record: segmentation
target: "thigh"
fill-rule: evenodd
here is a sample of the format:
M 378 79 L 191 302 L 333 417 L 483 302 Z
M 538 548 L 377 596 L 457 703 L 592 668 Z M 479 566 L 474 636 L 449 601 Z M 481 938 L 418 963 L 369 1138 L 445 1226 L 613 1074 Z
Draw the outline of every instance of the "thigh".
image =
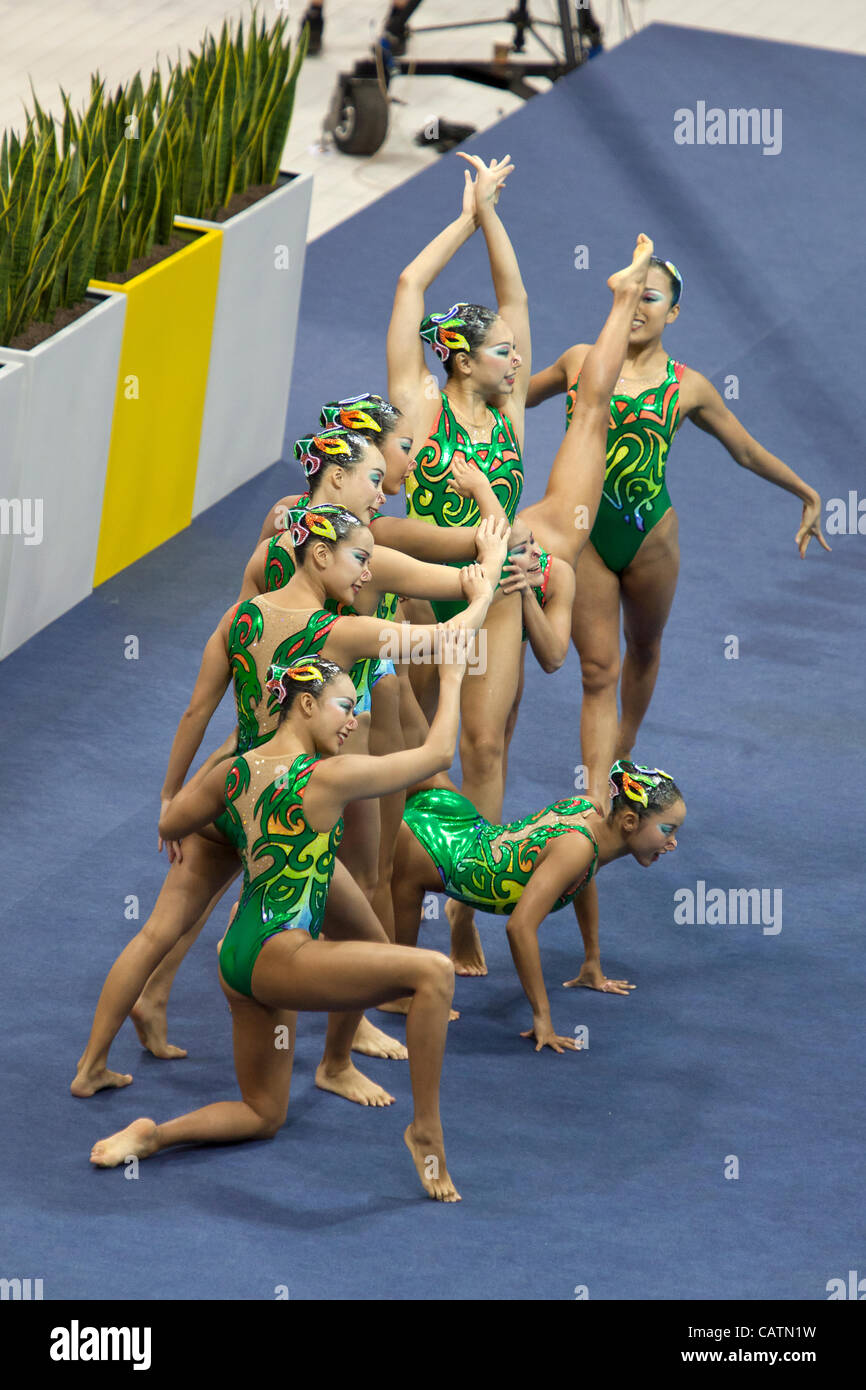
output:
M 253 971 L 252 985 L 255 998 L 266 1005 L 305 1011 L 344 1012 L 363 1009 L 413 993 L 421 979 L 430 969 L 430 961 L 437 953 L 384 943 L 315 940 L 299 932 L 282 932 L 264 942 Z M 296 935 L 301 938 L 299 942 L 286 939 Z M 446 957 L 438 957 L 445 966 Z
M 396 751 L 401 751 L 402 741 L 400 718 L 400 683 L 396 675 L 388 675 L 381 678 L 373 687 L 369 747 L 369 753 L 379 756 Z
M 438 672 L 433 664 L 420 662 L 410 665 L 408 675 L 415 701 L 427 722 L 432 722 L 438 700 Z M 407 599 L 401 602 L 402 613 L 406 620 L 413 624 L 424 625 L 435 625 L 436 617 L 430 604 L 427 600 Z
M 194 833 L 183 838 L 182 858 L 171 865 L 152 912 L 142 928 L 147 934 L 170 938 L 172 944 L 196 923 L 211 903 L 215 903 L 240 871 L 241 865 L 237 851 L 225 841 L 219 844 Z
M 678 519 L 672 507 L 647 536 L 630 565 L 624 570 L 621 578 L 624 629 L 627 643 L 637 646 L 651 644 L 660 638 L 671 610 L 679 573 Z
M 338 860 L 335 865 L 333 878 L 329 890 L 322 930 L 329 940 L 363 940 L 387 942 L 388 937 L 366 897 L 352 877 L 345 865 Z
M 607 567 L 590 540 L 581 554 L 575 570 L 576 590 L 572 621 L 572 637 L 582 663 L 592 663 L 598 667 L 618 669 L 620 652 L 620 578 Z
M 288 1106 L 295 1046 L 297 1015 L 295 1011 L 269 1007 L 229 987 L 220 975 L 220 982 L 227 999 L 232 1017 L 234 1061 L 236 1074 L 243 1099 L 259 1114 L 272 1113 L 283 1119 Z

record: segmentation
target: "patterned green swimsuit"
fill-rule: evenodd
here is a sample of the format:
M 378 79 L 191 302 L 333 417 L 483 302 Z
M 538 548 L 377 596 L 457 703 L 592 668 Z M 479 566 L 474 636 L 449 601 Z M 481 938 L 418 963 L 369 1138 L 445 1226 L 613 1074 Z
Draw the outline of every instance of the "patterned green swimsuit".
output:
M 229 986 L 250 997 L 253 968 L 264 942 L 281 930 L 307 930 L 314 939 L 319 936 L 343 826 L 342 817 L 328 832 L 311 829 L 304 815 L 303 792 L 319 759 L 311 755 L 296 757 L 288 769 L 274 756 L 252 754 L 235 759 L 226 778 L 227 814 L 233 825 L 232 837 L 244 862 L 244 880 L 237 914 L 223 941 L 219 956 L 221 973 Z
M 406 483 L 407 515 L 440 526 L 478 526 L 481 512 L 474 500 L 446 490 L 451 474 L 451 459 L 456 454 L 477 465 L 487 477 L 510 522 L 514 520 L 523 485 L 523 472 L 520 448 L 511 421 L 496 409 L 490 407 L 494 422 L 490 440 L 474 444 L 454 415 L 444 391 L 437 426 L 416 456 L 415 468 Z M 444 622 L 465 608 L 465 600 L 441 601 L 431 603 L 438 622 Z M 448 562 L 459 568 L 462 562 Z
M 488 822 L 467 798 L 450 789 L 438 788 L 416 793 L 408 798 L 403 819 L 437 867 L 446 895 L 488 912 L 502 914 L 512 912 L 528 883 L 544 845 L 553 838 L 570 833 L 582 833 L 595 847 L 592 862 L 581 878 L 556 901 L 550 910 L 557 910 L 571 901 L 596 872 L 599 848 L 592 834 L 577 818 L 585 812 L 596 809 L 592 803 L 581 797 L 564 798 L 525 818 L 501 826 Z M 540 823 L 552 815 L 560 819 L 554 824 Z
M 646 536 L 672 505 L 665 479 L 666 456 L 679 423 L 679 391 L 684 365 L 669 357 L 665 381 L 635 396 L 615 395 L 611 398 L 605 479 L 599 509 L 590 538 L 600 557 L 613 572 L 620 573 L 631 563 Z M 566 410 L 568 424 L 571 420 L 579 384 L 579 376 L 567 393 Z

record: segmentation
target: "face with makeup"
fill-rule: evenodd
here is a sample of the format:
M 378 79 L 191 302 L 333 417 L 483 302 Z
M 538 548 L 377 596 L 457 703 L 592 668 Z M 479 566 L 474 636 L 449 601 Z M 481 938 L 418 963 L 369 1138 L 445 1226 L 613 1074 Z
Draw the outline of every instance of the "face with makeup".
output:
M 673 323 L 679 314 L 679 305 L 671 307 L 674 290 L 670 277 L 665 271 L 655 266 L 650 266 L 645 287 L 641 299 L 635 311 L 629 340 L 632 345 L 646 346 L 661 339 L 665 326 Z
M 355 528 L 345 540 L 338 542 L 336 546 L 320 541 L 309 540 L 306 545 L 313 548 L 311 557 L 317 566 L 328 597 L 342 603 L 353 605 L 359 592 L 371 577 L 369 565 L 373 550 L 373 537 L 367 526 Z
M 383 484 L 386 474 L 386 463 L 380 448 L 366 440 L 362 458 L 350 469 L 337 466 L 331 469 L 326 477 L 333 495 L 333 500 L 368 524 L 385 503 Z M 322 504 L 323 496 L 317 491 L 314 501 Z
M 636 812 L 627 810 L 621 813 L 621 827 L 625 833 L 629 851 L 639 864 L 647 868 L 659 859 L 661 855 L 671 852 L 677 848 L 677 834 L 686 817 L 685 803 L 680 799 L 670 806 L 639 819 Z
M 415 467 L 412 455 L 412 437 L 405 417 L 401 415 L 394 429 L 388 432 L 384 439 L 380 439 L 379 445 L 385 465 L 385 472 L 382 484 L 382 489 L 386 495 L 393 496 L 398 494 Z
M 311 690 L 298 697 L 304 719 L 309 721 L 309 727 L 317 752 L 321 754 L 332 755 L 339 753 L 348 736 L 359 725 L 354 713 L 357 696 L 357 692 L 348 674 L 342 673 L 316 694 Z
M 541 562 L 542 548 L 538 543 L 528 525 L 518 515 L 512 527 L 509 548 L 507 554 L 507 562 L 524 573 L 530 585 L 539 584 L 541 577 Z
M 471 385 L 487 399 L 501 395 L 510 395 L 513 390 L 516 373 L 522 361 L 510 328 L 503 319 L 497 318 L 491 325 L 482 343 L 469 354 L 462 352 L 457 354 L 456 368 L 460 379 Z

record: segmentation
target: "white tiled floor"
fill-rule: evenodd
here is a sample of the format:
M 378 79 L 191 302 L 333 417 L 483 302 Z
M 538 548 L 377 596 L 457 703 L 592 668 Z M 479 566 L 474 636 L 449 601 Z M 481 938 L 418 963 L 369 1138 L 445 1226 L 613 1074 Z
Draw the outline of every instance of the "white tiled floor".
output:
M 305 62 L 282 167 L 316 175 L 309 236 L 318 236 L 439 157 L 413 144 L 414 134 L 434 115 L 485 128 L 521 104 L 518 98 L 454 78 L 402 77 L 392 83 L 393 104 L 388 138 L 377 155 L 357 159 L 320 148 L 321 126 L 339 73 L 364 56 L 389 7 L 389 0 L 325 0 L 325 40 L 322 54 Z M 78 105 L 88 97 L 90 73 L 98 69 L 110 88 L 125 82 L 140 68 L 146 77 L 158 56 L 194 48 L 207 26 L 217 32 L 224 19 L 249 14 L 249 3 L 226 5 L 214 0 L 0 0 L 0 131 L 23 124 L 22 103 L 31 104 L 30 77 L 42 106 L 57 112 L 61 85 Z M 866 2 L 860 0 L 700 0 L 593 0 L 594 12 L 604 28 L 606 46 L 611 47 L 637 28 L 659 21 L 866 53 Z M 510 40 L 512 28 L 505 22 L 494 26 L 414 37 L 407 53 L 412 58 L 491 57 L 493 42 Z M 426 0 L 413 19 L 417 27 L 501 16 L 513 8 L 514 0 Z M 530 10 L 538 20 L 556 16 L 555 0 L 531 0 Z M 289 0 L 288 7 L 293 34 L 306 5 L 300 0 Z M 288 5 L 269 0 L 259 8 L 269 20 Z M 543 55 L 530 37 L 526 56 Z

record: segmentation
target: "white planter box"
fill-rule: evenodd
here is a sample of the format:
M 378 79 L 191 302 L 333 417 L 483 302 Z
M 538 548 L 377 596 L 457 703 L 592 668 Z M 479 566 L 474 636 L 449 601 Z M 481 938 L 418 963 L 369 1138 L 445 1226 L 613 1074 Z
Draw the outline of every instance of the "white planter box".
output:
M 0 630 L 0 659 L 91 593 L 99 532 L 125 310 L 124 296 L 88 290 L 88 296 L 102 301 L 84 316 L 28 352 L 0 347 L 0 361 L 19 363 L 25 379 L 23 418 L 19 436 L 18 496 L 42 501 L 42 535 L 40 543 L 27 544 L 18 536 L 12 549 Z
M 0 367 L 0 629 L 5 608 L 12 558 L 16 548 L 23 544 L 23 538 L 18 532 L 21 515 L 21 498 L 19 484 L 21 461 L 21 433 L 25 411 L 27 375 L 22 366 L 16 362 Z
M 312 188 L 312 175 L 295 176 L 257 203 L 222 224 L 183 217 L 175 219 L 179 225 L 215 228 L 222 232 L 221 262 L 193 509 L 193 517 L 281 458 L 294 354 Z

